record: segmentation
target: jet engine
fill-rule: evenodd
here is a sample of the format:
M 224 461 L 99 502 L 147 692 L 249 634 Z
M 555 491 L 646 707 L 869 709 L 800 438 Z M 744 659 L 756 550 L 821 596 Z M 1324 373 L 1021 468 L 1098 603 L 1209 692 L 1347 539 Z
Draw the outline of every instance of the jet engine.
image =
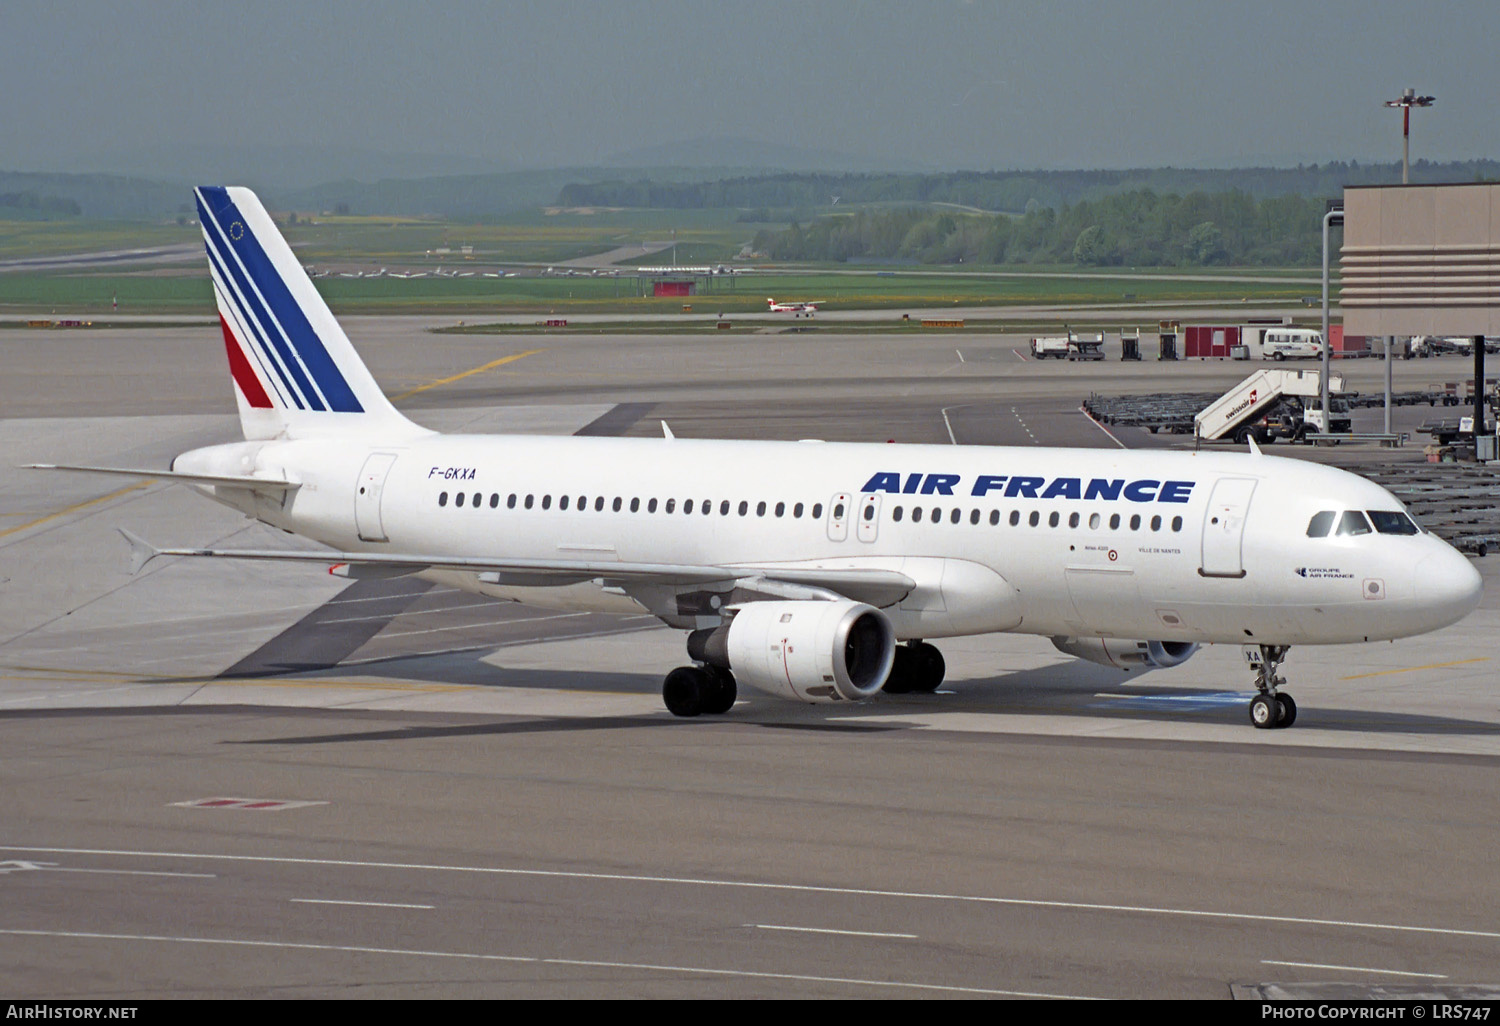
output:
M 687 649 L 692 658 L 731 670 L 738 682 L 779 698 L 810 702 L 857 701 L 879 693 L 892 668 L 895 649 L 894 630 L 888 618 L 878 608 L 849 600 L 802 600 L 794 601 L 752 601 L 739 607 L 727 625 L 690 634 Z
M 1118 668 L 1126 671 L 1172 667 L 1183 663 L 1195 653 L 1199 647 L 1197 643 L 1186 642 L 1132 641 L 1115 639 L 1054 636 L 1051 640 L 1055 647 L 1066 654 L 1102 665 Z

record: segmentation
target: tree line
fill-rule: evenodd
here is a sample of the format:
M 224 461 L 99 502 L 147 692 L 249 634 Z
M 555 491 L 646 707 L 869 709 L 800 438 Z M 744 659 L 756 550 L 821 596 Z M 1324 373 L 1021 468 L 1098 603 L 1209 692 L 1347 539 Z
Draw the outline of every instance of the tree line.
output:
M 834 203 L 947 203 L 986 210 L 1020 213 L 1035 205 L 1059 208 L 1121 192 L 1183 193 L 1240 191 L 1256 198 L 1289 194 L 1336 198 L 1345 186 L 1396 183 L 1401 176 L 1398 163 L 1333 162 L 1290 168 L 1202 169 L 1164 168 L 1116 170 L 951 172 L 927 174 L 783 173 L 697 181 L 664 181 L 657 177 L 569 183 L 560 191 L 557 202 L 565 206 L 611 206 L 676 209 L 731 208 L 799 209 L 824 208 Z M 1500 179 L 1500 161 L 1473 161 L 1438 163 L 1418 160 L 1412 167 L 1413 182 L 1461 182 Z
M 954 213 L 913 206 L 888 210 L 868 209 L 826 217 L 778 231 L 763 230 L 754 237 L 753 249 L 772 259 L 827 262 L 896 261 L 935 264 L 1075 264 L 1083 266 L 1205 266 L 1218 265 L 1305 266 L 1320 261 L 1324 200 L 1293 195 L 1255 197 L 1237 190 L 1216 193 L 1158 194 L 1148 189 L 1053 207 L 1035 205 L 1023 215 Z

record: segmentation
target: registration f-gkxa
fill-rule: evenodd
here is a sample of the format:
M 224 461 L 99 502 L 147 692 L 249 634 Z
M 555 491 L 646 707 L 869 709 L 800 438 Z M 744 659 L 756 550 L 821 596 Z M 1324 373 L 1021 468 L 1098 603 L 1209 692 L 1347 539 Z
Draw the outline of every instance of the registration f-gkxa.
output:
M 1177 666 L 1204 644 L 1238 644 L 1255 658 L 1250 720 L 1263 729 L 1291 725 L 1297 709 L 1276 671 L 1291 645 L 1367 642 L 1420 634 L 1457 622 L 1479 604 L 1480 577 L 1464 556 L 1414 523 L 1391 493 L 1359 477 L 1320 465 L 1259 454 L 706 440 L 438 434 L 411 423 L 388 402 L 254 194 L 243 188 L 203 187 L 196 196 L 244 441 L 183 452 L 168 471 L 124 470 L 177 479 L 248 516 L 326 546 L 330 551 L 153 548 L 131 535 L 136 567 L 159 555 L 332 563 L 350 577 L 417 575 L 475 593 L 571 610 L 647 612 L 686 634 L 690 663 L 665 675 L 665 705 L 678 716 L 725 713 L 742 685 L 795 702 L 852 702 L 886 691 L 932 691 L 943 678 L 943 659 L 929 640 L 1001 631 L 1045 636 L 1066 654 L 1127 670 Z

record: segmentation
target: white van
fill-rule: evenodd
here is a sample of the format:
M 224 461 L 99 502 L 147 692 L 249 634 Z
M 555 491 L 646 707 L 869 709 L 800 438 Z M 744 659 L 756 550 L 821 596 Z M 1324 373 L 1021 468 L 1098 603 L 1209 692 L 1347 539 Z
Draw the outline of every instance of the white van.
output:
M 1323 345 L 1321 332 L 1313 329 L 1289 328 L 1266 329 L 1261 340 L 1262 358 L 1279 361 L 1291 358 L 1321 358 Z

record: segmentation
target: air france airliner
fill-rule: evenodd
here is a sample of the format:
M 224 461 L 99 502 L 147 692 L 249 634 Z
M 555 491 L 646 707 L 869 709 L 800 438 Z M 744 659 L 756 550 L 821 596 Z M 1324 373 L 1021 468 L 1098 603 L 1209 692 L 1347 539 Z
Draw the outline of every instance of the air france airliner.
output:
M 129 533 L 135 569 L 162 555 L 306 562 L 355 578 L 413 575 L 482 595 L 568 610 L 648 613 L 685 632 L 689 663 L 665 674 L 664 703 L 677 716 L 726 713 L 742 687 L 801 703 L 858 702 L 882 692 L 932 692 L 944 678 L 944 661 L 931 639 L 1000 632 L 1040 635 L 1071 656 L 1129 671 L 1181 665 L 1204 644 L 1241 644 L 1255 676 L 1248 717 L 1257 728 L 1289 727 L 1297 708 L 1277 670 L 1292 645 L 1367 642 L 1421 634 L 1455 623 L 1478 606 L 1482 579 L 1462 554 L 1420 528 L 1387 490 L 1342 470 L 1258 453 L 1223 453 L 676 439 L 439 434 L 409 421 L 388 402 L 256 196 L 245 188 L 202 187 L 196 198 L 244 441 L 182 452 L 167 470 L 71 467 L 174 479 L 261 522 L 326 546 L 320 551 L 156 548 Z

